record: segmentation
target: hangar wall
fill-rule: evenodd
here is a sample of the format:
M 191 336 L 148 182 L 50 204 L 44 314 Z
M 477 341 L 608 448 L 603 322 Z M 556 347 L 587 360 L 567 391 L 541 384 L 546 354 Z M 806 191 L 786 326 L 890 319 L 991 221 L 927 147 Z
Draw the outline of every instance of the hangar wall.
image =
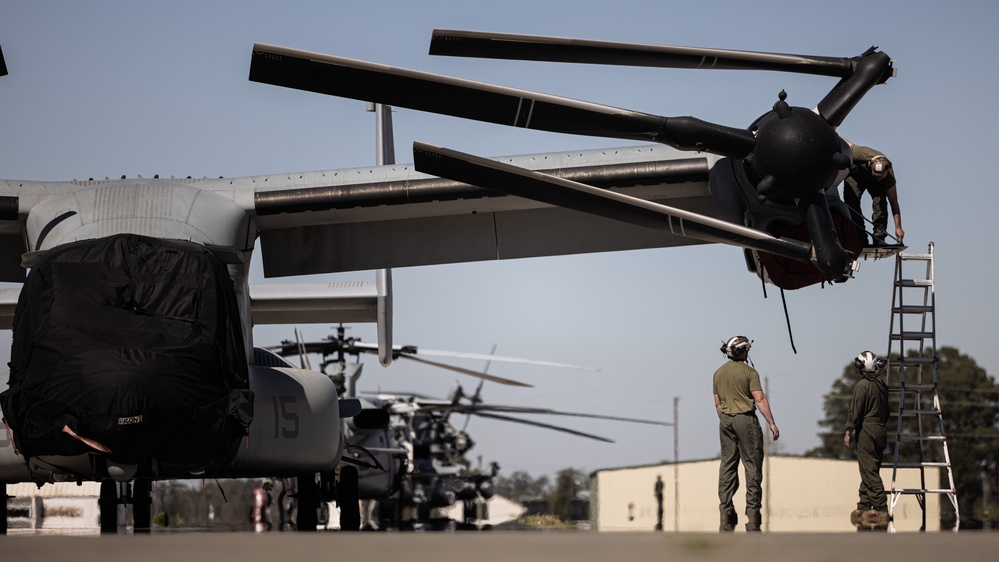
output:
M 655 531 L 658 506 L 655 494 L 657 475 L 663 481 L 663 531 L 718 532 L 719 520 L 717 488 L 719 459 L 601 470 L 591 476 L 591 525 L 601 531 Z M 769 456 L 765 459 L 763 490 L 763 530 L 777 532 L 856 532 L 848 516 L 856 507 L 860 478 L 856 461 L 785 456 Z M 897 532 L 917 532 L 922 524 L 922 511 L 914 495 L 903 495 L 896 504 L 894 526 Z M 941 494 L 927 494 L 927 531 L 938 531 L 940 507 Z M 733 500 L 740 519 L 736 532 L 745 532 L 745 477 L 740 464 L 739 475 L 741 485 Z M 900 469 L 896 485 L 900 488 L 919 488 L 919 471 L 915 469 Z M 938 468 L 925 468 L 927 482 L 938 483 L 940 474 Z M 887 490 L 891 486 L 892 470 L 890 465 L 880 471 Z

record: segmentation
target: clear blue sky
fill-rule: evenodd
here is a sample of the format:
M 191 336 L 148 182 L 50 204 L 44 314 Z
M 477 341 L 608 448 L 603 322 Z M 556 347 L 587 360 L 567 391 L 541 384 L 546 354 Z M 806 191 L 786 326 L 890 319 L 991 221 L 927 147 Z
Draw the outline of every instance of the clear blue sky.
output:
M 907 242 L 915 252 L 935 241 L 939 342 L 958 347 L 992 373 L 999 369 L 994 323 L 999 311 L 994 243 L 999 230 L 993 219 L 999 200 L 995 187 L 997 66 L 999 5 L 985 2 L 705 2 L 543 0 L 386 2 L 191 1 L 145 2 L 10 0 L 0 6 L 0 42 L 11 74 L 0 79 L 0 174 L 2 178 L 60 180 L 129 176 L 234 176 L 364 166 L 374 162 L 374 119 L 362 103 L 251 83 L 247 79 L 251 45 L 262 42 L 529 89 L 670 116 L 689 115 L 732 126 L 746 126 L 771 106 L 782 88 L 791 104 L 812 107 L 835 82 L 830 78 L 757 72 L 639 69 L 432 57 L 426 54 L 434 27 L 832 56 L 855 56 L 875 44 L 894 58 L 899 75 L 870 93 L 839 128 L 843 137 L 885 151 L 896 165 Z M 865 262 L 857 278 L 843 285 L 808 288 L 786 294 L 797 355 L 791 350 L 779 293 L 771 286 L 765 300 L 758 280 L 746 272 L 740 251 L 726 246 L 685 248 L 395 270 L 395 340 L 428 348 L 487 353 L 494 343 L 501 354 L 599 367 L 595 373 L 494 364 L 490 372 L 530 381 L 534 390 L 487 384 L 483 396 L 491 402 L 671 420 L 673 396 L 680 397 L 680 460 L 713 458 L 719 451 L 709 378 L 723 359 L 717 348 L 730 335 L 745 334 L 756 341 L 751 357 L 767 381 L 784 453 L 801 453 L 816 445 L 823 396 L 851 358 L 864 349 L 887 352 L 894 261 Z M 545 418 L 616 439 L 612 445 L 485 419 L 472 420 L 469 430 L 484 461 L 541 475 L 569 466 L 586 470 L 671 460 L 673 430 L 608 422 Z M 394 115 L 398 161 L 410 162 L 413 139 L 487 156 L 618 146 L 628 143 L 507 128 L 400 109 Z M 359 386 L 446 395 L 456 375 L 402 362 L 384 370 L 371 361 Z M 256 328 L 256 344 L 267 345 L 293 334 L 289 328 Z M 373 327 L 357 326 L 349 333 L 373 342 Z M 327 326 L 303 326 L 311 338 L 327 334 Z

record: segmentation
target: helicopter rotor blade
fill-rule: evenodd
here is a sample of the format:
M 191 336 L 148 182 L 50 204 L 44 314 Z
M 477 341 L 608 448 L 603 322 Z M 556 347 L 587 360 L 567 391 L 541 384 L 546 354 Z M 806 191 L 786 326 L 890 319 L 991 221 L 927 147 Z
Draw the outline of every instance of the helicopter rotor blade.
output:
M 489 413 L 481 412 L 476 412 L 473 414 L 482 417 L 506 421 L 550 429 L 583 437 L 609 443 L 615 443 L 610 439 L 595 435 L 563 427 L 530 420 L 526 420 L 512 417 Z
M 344 58 L 256 43 L 253 48 L 249 79 L 258 82 L 325 94 L 486 122 L 552 132 L 664 143 L 681 150 L 702 150 L 725 156 L 744 158 L 752 152 L 756 140 L 750 131 L 715 124 L 691 117 L 664 117 L 567 98 Z
M 520 60 L 692 69 L 766 70 L 841 77 L 851 76 L 856 59 L 745 51 L 588 40 L 541 36 L 437 29 L 433 31 L 429 54 L 435 55 Z
M 418 142 L 414 143 L 414 162 L 418 171 L 558 206 L 668 232 L 672 234 L 712 242 L 722 243 L 767 252 L 810 263 L 812 258 L 812 245 L 805 242 L 788 238 L 777 238 L 767 233 L 707 216 L 579 183 L 550 176 L 503 163 Z
M 533 385 L 476 371 L 442 363 L 432 361 L 405 354 L 400 354 L 400 357 L 424 364 L 441 368 L 482 379 L 507 385 L 516 386 L 529 387 L 533 388 Z
M 508 356 L 440 350 L 426 349 L 410 345 L 397 345 L 392 347 L 394 355 L 421 355 L 467 359 L 516 363 L 551 367 L 566 368 L 590 371 L 601 371 L 597 368 L 540 360 L 528 359 Z M 355 341 L 351 343 L 353 349 L 370 353 L 377 352 L 378 344 Z
M 451 408 L 445 407 L 431 407 L 427 409 L 449 409 L 456 413 L 478 414 L 480 412 L 501 412 L 510 413 L 554 415 L 572 417 L 579 417 L 653 425 L 666 426 L 671 426 L 672 423 L 653 420 L 616 416 L 586 413 L 566 412 L 542 408 L 497 405 L 477 404 L 470 404 L 466 405 L 457 405 Z
M 3 76 L 8 74 L 8 72 L 6 64 L 3 56 L 2 49 L 1 47 L 0 50 L 0 76 Z
M 449 410 L 456 413 L 475 414 L 482 412 L 503 412 L 508 413 L 531 414 L 553 415 L 599 419 L 664 426 L 671 426 L 672 423 L 653 420 L 616 416 L 588 413 L 567 412 L 543 408 L 485 404 L 420 404 L 419 410 L 432 411 Z
M 278 345 L 266 346 L 264 349 L 271 351 L 282 357 L 294 356 L 304 352 L 328 356 L 340 351 L 344 344 L 334 338 L 317 341 L 304 342 L 285 340 Z

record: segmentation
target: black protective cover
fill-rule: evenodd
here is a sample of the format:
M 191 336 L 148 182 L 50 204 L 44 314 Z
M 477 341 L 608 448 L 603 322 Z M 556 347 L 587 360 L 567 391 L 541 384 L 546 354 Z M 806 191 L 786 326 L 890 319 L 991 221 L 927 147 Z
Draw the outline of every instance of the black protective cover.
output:
M 82 437 L 98 441 L 111 450 L 111 460 L 133 463 L 152 459 L 182 466 L 209 466 L 230 461 L 254 414 L 241 328 L 233 284 L 224 265 L 202 245 L 126 234 L 62 245 L 45 253 L 28 275 L 15 311 L 9 388 L 0 395 L 0 405 L 20 452 L 26 456 L 83 454 L 95 450 L 64 432 L 66 425 Z

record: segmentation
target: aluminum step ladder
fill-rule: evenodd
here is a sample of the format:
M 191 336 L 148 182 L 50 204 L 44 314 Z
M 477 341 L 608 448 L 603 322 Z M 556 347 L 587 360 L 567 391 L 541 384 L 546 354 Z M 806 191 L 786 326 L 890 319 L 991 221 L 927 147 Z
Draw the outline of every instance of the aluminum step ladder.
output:
M 889 494 L 889 521 L 901 495 L 914 495 L 922 509 L 922 532 L 926 529 L 926 494 L 945 494 L 953 506 L 955 515 L 954 531 L 958 531 L 960 520 L 956 492 L 938 390 L 935 321 L 934 265 L 933 245 L 931 241 L 926 254 L 897 253 L 889 344 L 888 384 L 890 393 L 897 394 L 897 421 L 894 448 L 892 478 Z M 919 469 L 919 487 L 905 488 L 897 486 L 898 469 Z M 941 486 L 939 482 L 926 483 L 926 468 L 936 468 L 946 472 L 949 488 Z M 925 264 L 925 276 L 914 276 L 903 266 L 908 263 L 914 264 L 912 269 Z M 890 523 L 889 530 L 894 532 L 894 527 Z

